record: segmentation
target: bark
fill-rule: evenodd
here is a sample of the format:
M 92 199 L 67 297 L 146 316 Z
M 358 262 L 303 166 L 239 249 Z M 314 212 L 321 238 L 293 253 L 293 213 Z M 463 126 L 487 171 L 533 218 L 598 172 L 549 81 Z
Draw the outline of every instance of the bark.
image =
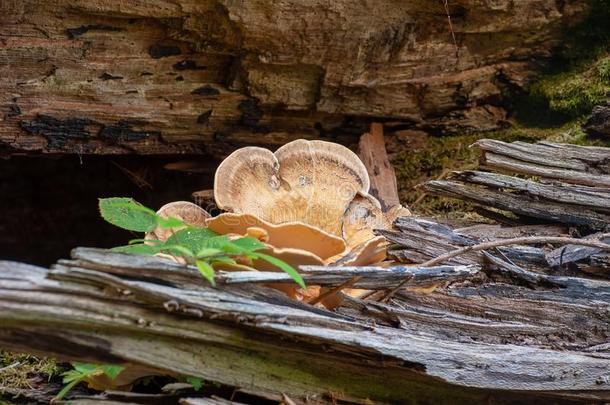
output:
M 478 171 L 455 172 L 450 180 L 431 181 L 425 184 L 426 190 L 435 194 L 454 197 L 480 205 L 508 211 L 520 216 L 569 226 L 574 225 L 582 227 L 588 233 L 592 230 L 607 230 L 610 223 L 610 148 L 547 143 L 531 144 L 520 142 L 508 143 L 484 138 L 473 145 L 483 150 L 482 161 L 483 167 L 494 171 L 509 172 L 513 175 Z
M 608 385 L 610 358 L 604 345 L 610 335 L 606 312 L 610 299 L 610 283 L 570 279 L 562 289 L 532 289 L 489 281 L 475 288 L 475 278 L 429 294 L 400 292 L 387 304 L 352 299 L 347 306 L 335 313 L 295 302 L 265 287 L 250 284 L 212 288 L 200 278 L 195 268 L 183 267 L 152 257 L 127 255 L 92 249 L 77 249 L 72 260 L 62 262 L 52 270 L 4 261 L 0 266 L 0 342 L 7 348 L 43 352 L 65 358 L 115 363 L 132 363 L 169 373 L 197 376 L 263 394 L 279 395 L 286 393 L 299 404 L 307 397 L 324 402 L 370 400 L 383 403 L 431 402 L 436 403 L 496 403 L 531 400 L 546 402 L 570 399 L 609 400 Z M 304 269 L 311 274 L 323 274 L 321 269 Z
M 537 0 L 487 2 L 460 0 L 447 3 L 453 26 L 450 30 L 443 2 L 418 1 L 367 1 L 354 4 L 344 1 L 304 1 L 146 0 L 134 2 L 91 0 L 4 0 L 0 7 L 0 145 L 4 153 L 155 154 L 204 153 L 221 156 L 241 145 L 277 146 L 295 138 L 326 138 L 354 146 L 371 119 L 391 121 L 399 128 L 411 127 L 442 132 L 496 128 L 505 121 L 504 90 L 523 87 L 538 65 L 538 59 L 548 56 L 559 43 L 566 26 L 580 21 L 588 12 L 587 0 L 564 2 Z
M 370 178 L 370 194 L 376 198 L 381 204 L 382 211 L 387 212 L 390 208 L 399 206 L 400 202 L 398 192 L 397 182 L 394 169 L 389 160 L 386 150 L 382 124 L 375 123 L 371 125 L 370 132 L 362 135 L 359 142 L 359 155 L 366 168 Z
M 610 103 L 606 103 L 606 105 L 599 105 L 594 107 L 591 114 L 583 125 L 582 127 L 589 135 L 597 137 L 601 137 L 610 138 Z

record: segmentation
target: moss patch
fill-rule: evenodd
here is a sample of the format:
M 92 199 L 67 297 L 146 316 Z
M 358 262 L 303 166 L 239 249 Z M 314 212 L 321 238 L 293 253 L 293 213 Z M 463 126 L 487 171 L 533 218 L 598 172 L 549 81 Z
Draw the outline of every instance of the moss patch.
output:
M 50 378 L 57 375 L 62 372 L 54 359 L 40 358 L 26 354 L 15 354 L 8 352 L 0 351 L 0 395 L 4 393 L 9 389 L 31 389 L 30 378 L 35 375 L 42 375 Z
M 533 142 L 544 140 L 555 142 L 587 145 L 596 144 L 602 146 L 610 146 L 600 141 L 590 141 L 580 127 L 582 120 L 574 120 L 562 126 L 546 128 L 524 126 L 517 124 L 513 127 L 505 130 L 443 137 L 430 137 L 415 148 L 405 148 L 393 156 L 392 163 L 396 172 L 400 196 L 401 200 L 410 206 L 418 215 L 428 215 L 450 219 L 474 219 L 481 220 L 481 217 L 472 217 L 472 205 L 459 200 L 425 195 L 418 185 L 430 180 L 448 177 L 452 171 L 474 169 L 478 167 L 479 151 L 468 147 L 479 139 L 486 138 L 496 139 L 508 142 L 520 141 Z
M 575 118 L 590 113 L 594 106 L 605 103 L 610 92 L 610 56 L 604 56 L 592 63 L 587 63 L 569 71 L 547 76 L 532 85 L 530 95 L 535 99 L 552 114 L 569 118 Z

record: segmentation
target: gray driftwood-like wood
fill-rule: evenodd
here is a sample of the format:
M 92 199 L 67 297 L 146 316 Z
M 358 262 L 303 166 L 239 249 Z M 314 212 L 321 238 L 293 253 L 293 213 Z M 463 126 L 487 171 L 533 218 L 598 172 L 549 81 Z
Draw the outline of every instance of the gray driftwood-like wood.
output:
M 491 276 L 503 275 L 515 280 L 533 285 L 546 284 L 566 288 L 573 286 L 579 290 L 583 282 L 580 278 L 564 277 L 559 276 L 560 272 L 556 267 L 575 262 L 589 273 L 604 274 L 604 253 L 601 249 L 574 245 L 567 245 L 553 249 L 550 245 L 538 247 L 534 246 L 509 245 L 478 252 L 471 251 L 447 260 L 446 263 L 468 265 L 477 264 L 484 267 L 485 272 Z M 517 237 L 540 236 L 560 236 L 565 231 L 561 227 L 551 226 L 527 226 L 506 228 L 492 225 L 481 225 L 460 229 L 456 229 L 431 221 L 413 217 L 403 217 L 397 219 L 395 223 L 396 230 L 392 231 L 379 230 L 393 245 L 390 249 L 390 254 L 401 261 L 418 264 L 424 263 L 464 247 L 471 246 L 491 241 Z M 587 238 L 595 238 L 601 235 L 595 234 Z M 600 240 L 607 242 L 608 238 Z
M 510 143 L 489 139 L 484 139 L 474 142 L 474 146 L 484 151 L 486 156 L 490 153 L 507 157 L 516 160 L 551 169 L 562 169 L 595 175 L 610 175 L 610 149 L 602 147 L 581 146 L 566 144 L 558 144 L 546 142 L 535 144 L 526 143 L 518 141 Z
M 602 231 L 610 228 L 610 148 L 600 147 L 591 147 L 543 142 L 536 144 L 530 144 L 519 142 L 508 143 L 496 140 L 482 139 L 472 145 L 483 151 L 482 166 L 492 170 L 514 173 L 509 175 L 499 173 L 478 171 L 465 171 L 453 173 L 452 179 L 432 181 L 425 184 L 425 189 L 433 194 L 457 198 L 483 206 L 511 212 L 519 216 L 555 224 L 585 228 L 585 234 L 595 230 Z
M 335 313 L 291 300 L 271 289 L 250 282 L 213 288 L 202 279 L 192 279 L 192 270 L 152 257 L 125 255 L 100 250 L 76 249 L 73 260 L 63 262 L 51 270 L 10 262 L 0 263 L 0 346 L 10 349 L 40 352 L 65 358 L 111 363 L 132 363 L 173 374 L 191 375 L 261 393 L 276 394 L 286 393 L 299 404 L 307 397 L 324 402 L 339 400 L 403 404 L 413 402 L 444 403 L 494 403 L 531 400 L 551 403 L 560 399 L 610 401 L 610 359 L 608 314 L 610 283 L 585 281 L 563 288 L 539 286 L 535 289 L 473 278 L 444 287 L 431 294 L 401 291 L 386 304 L 353 299 Z M 323 274 L 322 268 L 305 268 L 306 276 Z M 382 319 L 383 313 L 394 322 Z
M 462 181 L 468 183 L 476 184 L 497 189 L 511 189 L 526 195 L 564 204 L 571 208 L 575 205 L 602 212 L 610 213 L 610 187 L 592 187 L 554 182 L 556 183 L 543 183 L 532 180 L 528 180 L 517 177 L 494 173 L 478 171 L 465 171 L 455 173 L 454 178 Z M 572 209 L 579 209 L 575 207 Z
M 523 216 L 541 219 L 550 222 L 589 227 L 593 229 L 605 230 L 610 222 L 610 215 L 603 214 L 588 208 L 557 203 L 528 196 L 511 193 L 495 189 L 487 188 L 451 180 L 429 181 L 424 185 L 428 192 L 439 195 L 448 196 L 471 202 L 512 212 Z

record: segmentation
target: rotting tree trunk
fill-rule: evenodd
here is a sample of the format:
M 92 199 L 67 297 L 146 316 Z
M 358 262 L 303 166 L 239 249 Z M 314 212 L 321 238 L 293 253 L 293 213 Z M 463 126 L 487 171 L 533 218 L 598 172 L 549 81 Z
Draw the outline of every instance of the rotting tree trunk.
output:
M 329 138 L 353 146 L 371 119 L 390 121 L 398 125 L 447 132 L 468 128 L 493 129 L 505 120 L 503 90 L 521 87 L 534 72 L 537 58 L 545 57 L 560 41 L 565 27 L 582 19 L 588 10 L 588 1 L 535 0 L 482 2 L 471 0 L 458 0 L 447 3 L 457 44 L 454 44 L 443 2 L 376 0 L 354 3 L 343 0 L 332 1 L 152 0 L 135 1 L 103 0 L 3 0 L 0 4 L 0 146 L 3 153 L 135 153 L 154 154 L 199 153 L 222 155 L 243 144 L 277 146 L 295 138 Z
M 476 282 L 477 268 L 465 266 L 422 269 L 401 267 L 336 270 L 316 267 L 302 268 L 305 279 L 329 286 L 338 285 L 358 271 L 364 287 L 391 289 L 409 274 L 417 273 L 417 283 L 466 280 L 428 295 L 400 292 L 387 304 L 351 298 L 337 314 L 295 302 L 268 288 L 256 285 L 284 275 L 277 273 L 244 274 L 231 273 L 219 278 L 220 289 L 211 288 L 194 269 L 156 258 L 80 248 L 73 251 L 73 260 L 60 262 L 52 271 L 11 262 L 0 263 L 0 342 L 3 347 L 42 352 L 66 358 L 113 363 L 134 363 L 168 373 L 197 376 L 261 394 L 288 394 L 299 403 L 306 403 L 306 397 L 322 402 L 371 400 L 381 403 L 508 403 L 527 400 L 548 403 L 572 399 L 603 401 L 610 399 L 607 312 L 610 290 L 609 282 L 569 278 L 562 289 L 546 286 L 535 289 L 496 282 Z

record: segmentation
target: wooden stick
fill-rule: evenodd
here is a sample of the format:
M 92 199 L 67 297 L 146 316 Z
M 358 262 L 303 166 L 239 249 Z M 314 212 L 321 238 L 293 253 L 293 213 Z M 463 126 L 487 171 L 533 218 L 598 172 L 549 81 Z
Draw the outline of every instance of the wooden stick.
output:
M 554 237 L 542 236 L 540 237 L 532 236 L 530 237 L 521 237 L 509 239 L 492 241 L 460 248 L 447 253 L 421 264 L 424 267 L 437 265 L 450 259 L 464 254 L 470 252 L 485 250 L 498 247 L 519 244 L 557 243 L 587 246 L 594 247 L 605 250 L 610 251 L 610 245 L 597 240 L 578 239 L 567 237 Z M 610 234 L 601 234 L 599 240 L 610 236 Z
M 371 123 L 370 133 L 366 133 L 361 136 L 359 146 L 360 151 L 359 156 L 368 170 L 370 181 L 370 193 L 380 201 L 382 208 L 384 212 L 395 206 L 400 204 L 398 193 L 397 182 L 394 170 L 389 160 L 385 146 L 385 141 L 383 131 L 383 125 L 379 123 Z
M 344 289 L 349 288 L 363 277 L 361 276 L 355 276 L 342 284 L 338 286 L 328 290 L 318 296 L 311 299 L 308 303 L 314 305 L 322 301 L 328 297 L 337 293 Z

